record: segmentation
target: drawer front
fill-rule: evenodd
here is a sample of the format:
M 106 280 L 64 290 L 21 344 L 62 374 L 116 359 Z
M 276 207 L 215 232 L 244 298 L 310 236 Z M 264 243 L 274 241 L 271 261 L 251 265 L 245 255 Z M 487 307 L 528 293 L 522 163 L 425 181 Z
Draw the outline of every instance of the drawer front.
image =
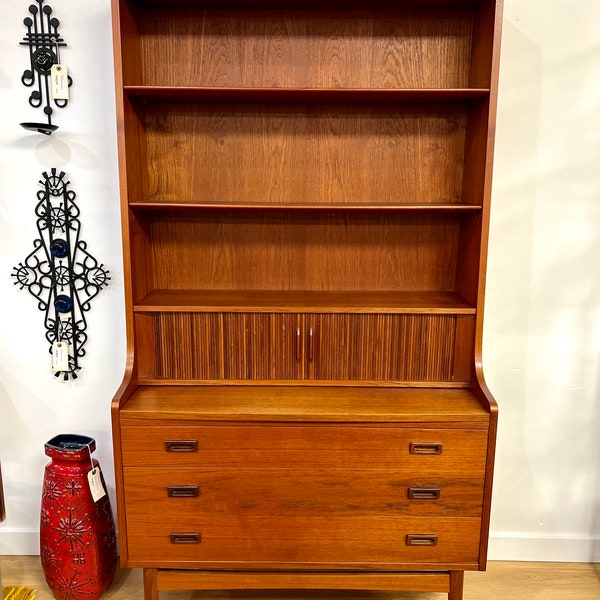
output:
M 129 560 L 138 565 L 159 565 L 165 568 L 193 564 L 197 567 L 223 566 L 242 567 L 246 564 L 293 565 L 299 569 L 311 565 L 352 565 L 381 564 L 388 568 L 403 565 L 428 565 L 476 564 L 478 559 L 479 539 L 481 522 L 479 518 L 428 518 L 363 516 L 359 517 L 345 517 L 338 514 L 320 516 L 231 516 L 218 514 L 200 515 L 186 518 L 160 513 L 151 520 L 144 516 L 127 517 Z
M 153 426 L 127 424 L 122 426 L 123 466 L 186 466 L 260 468 L 268 467 L 313 468 L 391 469 L 405 471 L 431 470 L 474 475 L 484 475 L 487 439 L 487 430 L 332 426 L 233 426 L 217 425 L 195 426 Z
M 147 518 L 148 522 L 154 522 L 155 516 L 163 514 L 177 514 L 185 530 L 186 520 L 201 515 L 207 517 L 229 516 L 236 518 L 268 516 L 313 517 L 328 515 L 335 517 L 385 516 L 482 516 L 483 483 L 480 477 L 451 478 L 447 473 L 429 471 L 425 473 L 387 470 L 343 469 L 316 470 L 312 469 L 260 469 L 154 468 L 132 467 L 124 469 L 126 512 L 128 518 Z

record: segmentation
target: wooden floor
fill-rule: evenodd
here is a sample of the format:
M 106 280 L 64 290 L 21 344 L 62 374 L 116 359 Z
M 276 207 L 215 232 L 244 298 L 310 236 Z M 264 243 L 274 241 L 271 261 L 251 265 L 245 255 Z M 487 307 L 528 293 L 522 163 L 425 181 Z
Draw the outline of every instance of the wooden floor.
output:
M 486 573 L 466 573 L 464 600 L 600 600 L 600 564 L 528 563 L 490 562 Z M 443 600 L 447 597 L 443 594 L 354 592 L 350 593 L 325 591 L 313 592 L 195 592 L 161 592 L 161 600 L 221 599 L 249 600 Z M 38 557 L 29 556 L 25 557 L 3 556 L 0 560 L 3 586 L 20 585 L 37 588 L 39 600 L 52 600 L 53 596 L 44 581 Z M 103 600 L 142 600 L 142 574 L 140 570 L 119 570 L 110 590 L 103 596 Z

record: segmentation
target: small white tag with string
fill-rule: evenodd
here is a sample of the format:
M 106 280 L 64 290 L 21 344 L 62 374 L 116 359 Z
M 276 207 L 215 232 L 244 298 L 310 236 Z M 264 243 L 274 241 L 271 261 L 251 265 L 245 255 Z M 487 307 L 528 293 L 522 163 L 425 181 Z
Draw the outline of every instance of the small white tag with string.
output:
M 52 368 L 54 372 L 65 372 L 70 370 L 69 363 L 69 345 L 66 341 L 62 341 L 63 335 L 63 329 L 62 322 L 59 318 L 58 323 L 57 340 L 52 345 Z
M 88 449 L 92 468 L 87 476 L 91 494 L 95 503 L 104 496 L 107 494 L 102 483 L 101 472 L 99 467 L 94 466 L 91 454 L 91 451 L 88 444 Z
M 60 372 L 69 371 L 69 343 L 58 341 L 52 344 L 52 368 L 54 372 Z
M 66 65 L 60 64 L 59 43 L 54 39 L 56 47 L 57 64 L 51 65 L 51 95 L 54 100 L 69 100 L 69 92 L 68 71 Z
M 68 73 L 66 65 L 56 64 L 51 66 L 51 92 L 53 100 L 69 100 L 69 96 Z

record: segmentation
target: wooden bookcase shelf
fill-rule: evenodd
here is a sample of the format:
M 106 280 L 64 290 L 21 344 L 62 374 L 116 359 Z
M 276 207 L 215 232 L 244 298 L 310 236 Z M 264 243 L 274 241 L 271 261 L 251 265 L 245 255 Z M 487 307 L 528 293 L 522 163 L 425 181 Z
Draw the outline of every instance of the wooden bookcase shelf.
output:
M 153 201 L 130 202 L 129 207 L 134 211 L 155 210 L 159 211 L 183 209 L 237 211 L 238 210 L 278 210 L 313 211 L 317 210 L 358 212 L 356 211 L 421 212 L 479 213 L 482 209 L 482 205 L 459 203 L 397 203 L 379 204 L 375 202 L 349 203 L 331 203 L 327 204 L 306 202 L 300 203 L 248 202 L 198 202 L 193 200 L 176 202 L 165 202 L 158 199 Z
M 289 588 L 442 591 L 452 600 L 462 600 L 463 570 L 485 568 L 498 407 L 485 384 L 481 367 L 481 342 L 502 0 L 333 0 L 294 2 L 215 0 L 112 0 L 129 365 L 112 408 L 122 566 L 144 568 L 144 600 L 156 600 L 163 589 Z
M 225 102 L 278 104 L 279 103 L 312 103 L 317 104 L 340 103 L 375 104 L 447 103 L 468 103 L 489 98 L 489 88 L 438 89 L 356 88 L 303 88 L 281 87 L 277 88 L 259 87 L 197 87 L 155 86 L 144 85 L 140 86 L 124 86 L 124 93 L 133 100 L 175 102 Z
M 489 414 L 469 389 L 457 389 L 354 387 L 346 388 L 322 386 L 314 389 L 265 386 L 209 386 L 159 386 L 139 386 L 122 412 L 122 417 L 130 427 L 138 427 L 138 419 L 155 421 L 158 415 L 191 427 L 198 420 L 252 423 L 256 421 L 325 423 L 358 423 L 371 422 L 380 426 L 391 421 L 403 423 L 407 428 L 416 423 L 444 423 L 444 427 L 453 427 L 457 421 L 471 424 L 472 428 L 487 428 Z M 274 393 L 278 401 L 273 402 Z
M 130 155 L 146 159 L 129 176 L 131 181 L 130 203 L 240 203 L 257 204 L 394 205 L 451 204 L 482 205 L 482 196 L 466 182 L 479 157 L 465 160 L 467 146 L 476 142 L 473 131 L 480 114 L 488 105 L 487 100 L 473 105 L 452 102 L 445 104 L 353 104 L 197 103 L 163 102 L 134 103 L 131 108 L 144 133 L 131 143 Z
M 476 314 L 476 309 L 453 292 L 322 292 L 255 290 L 250 291 L 212 290 L 170 290 L 162 289 L 153 291 L 143 298 L 134 308 L 135 312 L 286 312 L 292 311 L 330 313 L 441 314 Z

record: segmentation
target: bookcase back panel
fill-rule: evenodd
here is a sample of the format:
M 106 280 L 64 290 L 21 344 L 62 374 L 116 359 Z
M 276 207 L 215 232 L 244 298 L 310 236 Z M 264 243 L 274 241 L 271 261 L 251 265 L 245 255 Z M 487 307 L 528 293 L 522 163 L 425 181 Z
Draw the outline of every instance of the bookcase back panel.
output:
M 290 105 L 149 103 L 144 106 L 149 200 L 165 202 L 328 203 L 455 203 L 461 201 L 467 108 L 459 105 Z
M 344 88 L 453 88 L 468 87 L 472 44 L 473 12 L 465 9 L 445 10 L 337 10 L 232 10 L 141 11 L 136 18 L 140 32 L 142 81 L 144 85 L 167 86 Z
M 210 290 L 386 291 L 453 291 L 455 286 L 458 246 L 461 218 L 453 215 L 406 215 L 372 212 L 350 213 L 310 211 L 207 211 L 191 212 L 183 211 L 147 213 L 146 227 L 151 241 L 151 263 L 141 262 L 139 268 L 151 268 L 155 289 Z

